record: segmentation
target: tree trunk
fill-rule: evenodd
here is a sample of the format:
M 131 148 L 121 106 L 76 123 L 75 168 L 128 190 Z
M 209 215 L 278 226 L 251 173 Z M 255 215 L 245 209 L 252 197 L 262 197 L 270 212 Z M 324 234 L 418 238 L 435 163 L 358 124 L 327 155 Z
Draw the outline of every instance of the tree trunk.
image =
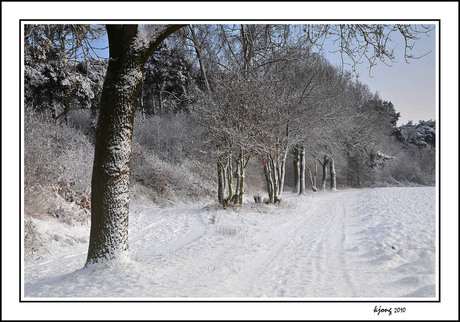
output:
M 228 206 L 228 203 L 232 200 L 233 196 L 233 175 L 232 158 L 231 154 L 227 156 L 227 177 L 228 195 L 225 201 L 225 202 Z
M 158 93 L 159 104 L 158 105 L 158 114 L 160 114 L 161 116 L 163 109 L 163 104 L 162 91 L 161 89 Z
M 244 150 L 241 150 L 238 162 L 239 168 L 238 176 L 239 178 L 238 184 L 239 182 L 238 195 L 238 204 L 242 205 L 243 201 L 244 189 L 245 169 L 246 165 L 245 164 L 245 160 L 246 156 L 245 155 Z
M 305 170 L 306 166 L 305 161 L 305 148 L 303 145 L 300 149 L 299 158 L 300 168 L 299 173 L 299 177 L 300 185 L 299 194 L 304 194 L 305 192 Z
M 235 189 L 233 193 L 232 182 L 232 158 L 229 158 L 229 172 L 228 177 L 229 195 L 226 202 L 231 202 L 235 204 L 241 205 L 243 201 L 244 189 L 245 170 L 247 163 L 247 158 L 243 149 L 240 149 L 240 152 L 238 156 L 234 161 L 236 168 L 235 172 L 236 178 Z
M 264 169 L 267 185 L 267 190 L 269 198 L 268 202 L 271 204 L 274 203 L 275 198 L 274 191 L 274 183 L 270 160 L 267 160 L 265 164 L 264 165 Z
M 314 164 L 314 171 L 312 172 L 310 167 L 309 167 L 307 163 L 306 162 L 306 167 L 308 170 L 310 178 L 311 187 L 314 192 L 318 191 L 317 190 L 317 162 L 315 157 Z
M 299 193 L 300 189 L 300 165 L 299 150 L 296 146 L 294 149 L 293 170 L 294 168 L 294 182 L 293 193 Z
M 313 187 L 312 187 L 314 191 L 317 191 L 317 175 L 318 171 L 316 158 L 315 157 L 314 163 L 315 167 L 313 177 Z
M 225 169 L 221 161 L 219 159 L 217 162 L 218 182 L 218 202 L 221 203 L 222 203 L 224 199 L 225 189 Z
M 56 123 L 58 115 L 56 104 L 55 100 L 53 100 L 51 106 L 52 104 L 51 111 L 51 115 L 54 122 Z
M 284 182 L 283 178 L 285 169 L 285 161 L 284 157 L 276 161 L 272 156 L 268 156 L 266 161 L 264 163 L 264 170 L 267 183 L 267 190 L 269 197 L 269 203 L 273 204 L 274 203 L 279 203 L 282 198 L 282 189 Z
M 335 166 L 334 157 L 331 157 L 330 160 L 330 187 L 331 191 L 336 191 L 336 175 Z
M 146 119 L 146 115 L 144 106 L 144 102 L 142 90 L 142 86 L 141 85 L 139 97 L 138 99 L 139 101 L 139 107 L 141 111 L 141 116 L 144 121 Z
M 155 90 L 153 89 L 150 90 L 151 102 L 152 106 L 151 107 L 151 111 L 152 115 L 155 115 L 156 114 L 156 110 L 155 95 Z
M 316 192 L 317 191 L 316 184 L 316 177 L 315 179 L 316 172 L 316 168 L 314 173 L 312 173 L 311 168 L 307 165 L 309 164 L 305 163 L 306 167 L 308 170 L 310 181 L 311 186 L 312 190 Z M 315 163 L 315 168 L 316 166 L 316 161 Z
M 281 159 L 279 162 L 279 182 L 278 195 L 280 200 L 278 201 L 282 201 L 281 200 L 284 189 L 285 177 L 285 173 L 287 153 L 287 148 Z
M 91 226 L 88 253 L 86 265 L 100 261 L 124 258 L 128 257 L 128 220 L 129 208 L 131 147 L 133 130 L 134 115 L 138 94 L 142 83 L 144 63 L 156 47 L 170 34 L 182 26 L 158 26 L 147 42 L 142 38 L 143 43 L 139 44 L 138 31 L 138 25 L 107 25 L 110 57 L 102 92 L 99 115 L 96 132 L 91 192 Z
M 272 158 L 270 158 L 271 165 L 270 166 L 272 172 L 273 184 L 273 202 L 276 202 L 277 200 L 278 194 L 279 188 L 278 190 L 279 179 L 276 161 Z
M 327 174 L 327 169 L 329 161 L 327 156 L 324 156 L 324 160 L 322 164 L 323 171 L 322 174 L 322 184 L 321 188 L 324 192 L 326 190 Z

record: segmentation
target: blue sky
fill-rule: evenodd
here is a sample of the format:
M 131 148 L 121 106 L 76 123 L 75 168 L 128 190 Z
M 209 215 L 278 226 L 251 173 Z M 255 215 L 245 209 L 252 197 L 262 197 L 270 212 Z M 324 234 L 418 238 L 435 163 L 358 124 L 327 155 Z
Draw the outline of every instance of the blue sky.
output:
M 428 54 L 420 59 L 415 59 L 406 64 L 404 57 L 404 42 L 402 36 L 395 35 L 394 42 L 391 46 L 396 46 L 395 53 L 395 62 L 391 63 L 391 67 L 379 62 L 371 71 L 371 78 L 369 74 L 368 64 L 364 63 L 360 65 L 357 69 L 359 73 L 359 80 L 363 83 L 368 85 L 372 92 L 378 92 L 383 100 L 391 101 L 394 105 L 396 110 L 401 114 L 398 124 L 404 124 L 411 120 L 415 122 L 422 120 L 436 119 L 436 30 L 429 32 L 429 37 L 422 35 L 419 41 L 418 39 L 411 53 L 417 57 Z M 339 54 L 333 54 L 325 50 L 323 54 L 333 65 L 340 65 L 340 58 Z
M 396 47 L 395 52 L 395 62 L 391 63 L 391 67 L 379 62 L 371 69 L 371 76 L 369 76 L 369 65 L 365 63 L 358 66 L 359 79 L 362 83 L 367 84 L 372 92 L 378 92 L 383 100 L 390 101 L 394 104 L 396 111 L 401 113 L 398 125 L 404 124 L 411 120 L 415 122 L 422 120 L 436 119 L 436 29 L 430 32 L 428 37 L 422 35 L 415 45 L 411 53 L 417 56 L 428 54 L 419 59 L 415 59 L 407 63 L 404 58 L 404 42 L 402 37 L 395 34 L 391 46 Z M 339 66 L 341 61 L 338 53 L 330 53 L 338 48 L 332 48 L 328 49 L 325 47 L 323 54 L 333 65 Z M 104 47 L 107 46 L 107 40 L 105 39 L 97 43 L 96 46 Z M 108 50 L 98 52 L 101 56 L 108 57 Z

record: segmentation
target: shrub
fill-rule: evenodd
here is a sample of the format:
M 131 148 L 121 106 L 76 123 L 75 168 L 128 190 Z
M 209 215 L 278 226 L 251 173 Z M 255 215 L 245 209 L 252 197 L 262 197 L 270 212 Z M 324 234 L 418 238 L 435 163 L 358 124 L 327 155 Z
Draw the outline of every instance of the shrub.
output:
M 404 150 L 397 154 L 395 160 L 391 162 L 388 162 L 382 170 L 379 177 L 379 181 L 386 183 L 392 182 L 407 185 L 434 185 L 436 180 L 435 179 L 436 172 L 435 149 L 430 148 L 418 149 L 419 148 L 411 150 Z
M 86 136 L 77 129 L 57 124 L 39 114 L 26 110 L 24 124 L 24 210 L 26 216 L 42 217 L 48 215 L 55 214 L 57 209 L 64 209 L 64 213 L 60 217 L 70 223 L 77 221 L 87 222 L 90 210 L 90 188 L 93 153 L 93 147 L 89 142 Z
M 203 148 L 197 139 L 201 135 L 200 128 L 189 115 L 182 113 L 177 114 L 166 114 L 150 117 L 144 120 L 136 118 L 135 122 L 133 140 L 133 152 L 131 166 L 133 185 L 131 189 L 135 190 L 134 197 L 146 197 L 156 203 L 173 202 L 185 202 L 196 201 L 216 195 L 216 186 L 214 182 L 215 165 L 209 163 L 207 158 L 203 158 Z
M 133 184 L 132 186 L 134 198 L 141 198 L 146 197 L 156 203 L 175 202 L 186 202 L 202 200 L 212 195 L 215 185 L 213 180 L 213 176 L 209 176 L 211 169 L 197 161 L 186 159 L 180 164 L 172 164 L 162 160 L 151 150 L 134 142 L 131 166 Z

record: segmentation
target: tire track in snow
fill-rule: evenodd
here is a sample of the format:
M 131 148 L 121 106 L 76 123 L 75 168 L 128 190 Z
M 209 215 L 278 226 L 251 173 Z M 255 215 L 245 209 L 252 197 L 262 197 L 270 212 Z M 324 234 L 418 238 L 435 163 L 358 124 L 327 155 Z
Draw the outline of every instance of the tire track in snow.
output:
M 261 296 L 292 297 L 326 296 L 335 297 L 347 294 L 354 293 L 352 278 L 348 269 L 349 265 L 347 259 L 345 250 L 347 219 L 347 208 L 350 202 L 356 195 L 356 191 L 348 191 L 343 193 L 339 192 L 332 198 L 329 196 L 318 202 L 306 213 L 297 213 L 298 219 L 287 222 L 291 226 L 289 231 L 279 243 L 268 246 L 272 248 L 269 254 L 254 271 L 252 275 L 260 277 L 250 283 L 249 292 Z M 342 268 L 338 271 L 333 269 L 338 267 Z M 309 199 L 304 198 L 301 202 Z
M 345 251 L 346 235 L 347 237 L 346 229 L 348 221 L 347 212 L 348 200 L 339 195 L 331 206 L 330 202 L 322 215 L 324 221 L 321 225 L 319 240 L 319 245 L 316 250 L 313 259 L 318 261 L 317 272 L 319 276 L 313 283 L 312 296 L 316 296 L 335 297 L 349 296 L 354 293 L 354 289 L 352 279 L 350 273 L 350 265 Z

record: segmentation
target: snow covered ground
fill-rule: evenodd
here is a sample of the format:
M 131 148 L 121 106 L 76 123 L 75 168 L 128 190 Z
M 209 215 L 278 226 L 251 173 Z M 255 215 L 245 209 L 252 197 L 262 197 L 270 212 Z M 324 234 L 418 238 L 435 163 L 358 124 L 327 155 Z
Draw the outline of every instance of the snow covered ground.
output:
M 130 261 L 96 265 L 82 270 L 85 261 L 89 232 L 89 226 L 71 227 L 59 221 L 33 221 L 37 228 L 47 238 L 49 252 L 39 260 L 25 262 L 23 276 L 24 300 L 72 298 L 161 300 L 223 300 L 227 299 L 248 300 L 303 300 L 400 298 L 433 299 L 437 297 L 436 212 L 436 187 L 409 188 L 381 188 L 318 193 L 302 196 L 286 193 L 282 206 L 271 206 L 248 203 L 243 206 L 224 210 L 212 205 L 194 204 L 171 207 L 149 207 L 145 204 L 132 204 L 130 216 Z

